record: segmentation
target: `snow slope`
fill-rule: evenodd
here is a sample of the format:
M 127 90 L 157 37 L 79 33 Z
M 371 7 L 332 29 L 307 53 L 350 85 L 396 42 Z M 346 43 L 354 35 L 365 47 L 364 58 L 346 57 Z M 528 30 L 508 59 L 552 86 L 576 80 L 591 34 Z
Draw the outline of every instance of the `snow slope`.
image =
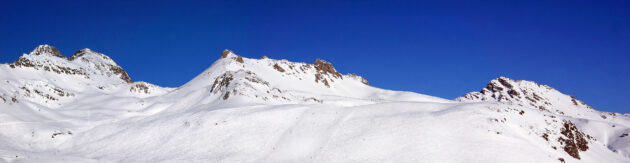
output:
M 346 162 L 355 161 L 378 162 L 535 162 L 630 162 L 630 137 L 622 136 L 630 131 L 630 115 L 597 111 L 580 101 L 546 86 L 527 81 L 517 81 L 503 77 L 493 80 L 482 91 L 470 93 L 454 101 L 410 92 L 384 90 L 370 86 L 366 79 L 353 74 L 340 74 L 329 62 L 318 60 L 311 64 L 265 58 L 257 59 L 245 58 L 226 50 L 211 66 L 189 82 L 177 88 L 166 88 L 143 82 L 133 82 L 124 70 L 108 57 L 88 49 L 82 49 L 67 59 L 52 46 L 42 45 L 14 62 L 0 65 L 0 145 L 0 159 L 11 162 L 281 162 Z

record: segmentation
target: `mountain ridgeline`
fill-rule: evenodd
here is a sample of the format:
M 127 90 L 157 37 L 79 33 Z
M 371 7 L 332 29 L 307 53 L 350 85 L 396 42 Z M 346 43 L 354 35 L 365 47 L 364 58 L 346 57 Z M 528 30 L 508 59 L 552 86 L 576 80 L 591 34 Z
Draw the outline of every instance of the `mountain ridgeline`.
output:
M 0 65 L 0 115 L 4 131 L 0 133 L 0 159 L 7 161 L 40 162 L 59 161 L 82 162 L 148 162 L 165 161 L 244 162 L 332 162 L 338 161 L 453 162 L 630 162 L 630 114 L 601 112 L 572 96 L 564 94 L 549 86 L 529 81 L 500 77 L 492 80 L 478 92 L 472 92 L 452 100 L 412 92 L 387 90 L 371 86 L 365 78 L 355 74 L 342 74 L 329 62 L 319 59 L 311 63 L 294 62 L 263 57 L 259 59 L 241 57 L 229 49 L 216 54 L 218 60 L 190 81 L 176 88 L 163 87 L 142 81 L 134 81 L 124 69 L 106 55 L 86 48 L 79 50 L 67 58 L 53 46 L 41 45 L 13 62 Z

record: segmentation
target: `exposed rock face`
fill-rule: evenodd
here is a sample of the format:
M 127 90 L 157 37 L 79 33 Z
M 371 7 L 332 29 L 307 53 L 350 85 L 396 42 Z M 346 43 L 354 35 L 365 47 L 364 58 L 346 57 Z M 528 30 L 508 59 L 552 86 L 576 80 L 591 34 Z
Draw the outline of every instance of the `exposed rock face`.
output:
M 563 150 L 568 154 L 577 159 L 580 159 L 579 151 L 585 151 L 589 149 L 588 144 L 587 138 L 591 138 L 592 137 L 588 135 L 577 129 L 577 127 L 570 121 L 564 121 L 563 127 L 561 131 L 562 136 L 564 137 L 559 137 L 558 140 L 562 146 L 563 145 L 564 145 Z
M 323 60 L 317 59 L 314 64 L 315 69 L 320 73 L 318 74 L 329 74 L 337 78 L 343 78 L 341 74 L 338 72 L 336 70 L 331 63 L 327 62 Z

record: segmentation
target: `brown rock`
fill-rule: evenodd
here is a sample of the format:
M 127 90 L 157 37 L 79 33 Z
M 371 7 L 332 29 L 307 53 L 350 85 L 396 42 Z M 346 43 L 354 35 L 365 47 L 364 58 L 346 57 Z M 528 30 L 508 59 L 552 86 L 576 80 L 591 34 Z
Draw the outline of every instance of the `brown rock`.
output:
M 577 159 L 580 159 L 579 152 L 580 151 L 585 151 L 589 149 L 587 140 L 583 137 L 589 137 L 591 136 L 585 134 L 579 130 L 577 128 L 571 121 L 564 121 L 564 123 L 563 127 L 561 131 L 561 134 L 565 136 L 566 138 L 561 137 L 557 140 L 564 146 L 563 148 L 566 153 Z
M 114 74 L 119 75 L 120 75 L 120 78 L 124 81 L 128 83 L 132 83 L 133 82 L 126 71 L 120 67 L 118 66 L 116 66 L 110 65 L 110 69 Z
M 280 72 L 285 72 L 285 70 L 277 64 L 275 64 L 274 63 L 273 68 Z
M 221 58 L 226 58 L 229 53 L 234 53 L 230 50 L 226 49 L 222 52 L 222 54 Z
M 314 64 L 315 69 L 319 72 L 323 73 L 324 74 L 329 74 L 333 75 L 333 76 L 338 78 L 342 78 L 342 75 L 336 71 L 336 70 L 331 63 L 327 62 L 323 60 L 317 59 Z
M 37 47 L 30 53 L 36 55 L 41 55 L 45 53 L 51 54 L 53 56 L 61 58 L 66 58 L 53 46 L 45 45 L 41 45 Z
M 507 80 L 503 78 L 499 78 L 498 80 L 500 84 L 508 88 L 513 88 L 513 87 Z
M 146 94 L 150 93 L 149 92 L 149 87 L 143 83 L 140 83 L 136 84 L 130 88 L 130 92 L 142 92 Z

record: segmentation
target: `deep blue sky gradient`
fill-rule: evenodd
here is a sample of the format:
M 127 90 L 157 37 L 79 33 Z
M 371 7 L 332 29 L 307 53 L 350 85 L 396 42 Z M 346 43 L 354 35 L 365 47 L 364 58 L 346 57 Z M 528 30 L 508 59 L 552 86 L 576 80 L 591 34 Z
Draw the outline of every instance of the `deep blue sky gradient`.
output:
M 630 106 L 630 0 L 609 1 L 439 1 L 211 1 L 152 1 L 138 2 L 116 1 L 36 1 L 0 0 L 0 62 L 11 62 L 41 43 L 55 46 L 67 57 L 80 48 L 90 48 L 108 55 L 128 71 L 132 79 L 172 87 L 180 86 L 200 73 L 219 57 L 223 49 L 231 49 L 241 56 L 256 58 L 266 55 L 272 58 L 311 63 L 318 58 L 331 61 L 341 73 L 356 73 L 368 79 L 374 86 L 389 89 L 411 91 L 451 99 L 472 91 L 479 91 L 489 80 L 501 76 L 534 81 L 551 86 L 567 94 L 571 94 L 600 110 L 629 113 Z

